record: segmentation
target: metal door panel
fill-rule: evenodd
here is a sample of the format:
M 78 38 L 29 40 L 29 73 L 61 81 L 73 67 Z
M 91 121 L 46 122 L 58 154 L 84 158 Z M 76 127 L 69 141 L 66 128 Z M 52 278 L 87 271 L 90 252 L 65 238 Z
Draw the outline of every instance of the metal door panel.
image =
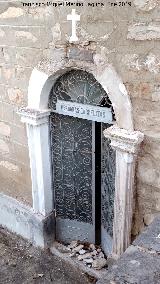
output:
M 93 242 L 95 241 L 95 230 L 93 206 L 92 202 L 93 202 L 92 198 L 94 194 L 94 187 L 92 165 L 94 152 L 92 150 L 92 122 L 90 121 L 70 117 L 56 114 L 52 114 L 50 122 L 51 126 L 51 146 L 53 170 L 53 183 L 55 199 L 56 219 L 56 238 L 61 241 L 68 242 L 74 239 Z
M 79 152 L 75 152 L 74 156 L 75 166 L 75 176 L 74 183 L 76 191 L 77 199 L 76 203 L 77 203 L 76 209 L 77 213 L 77 220 L 84 222 L 91 223 L 92 223 L 92 153 Z M 80 161 L 78 162 L 78 166 L 76 161 Z
M 75 239 L 85 239 L 92 242 L 95 242 L 95 219 L 99 221 L 96 230 L 99 235 L 101 215 L 101 205 L 96 203 L 94 199 L 100 200 L 98 194 L 95 195 L 95 184 L 97 180 L 97 171 L 95 175 L 95 162 L 97 165 L 97 155 L 102 156 L 95 148 L 95 123 L 90 121 L 65 116 L 52 113 L 50 122 L 51 132 L 51 147 L 53 171 L 53 188 L 54 188 L 57 228 L 57 236 L 59 240 L 68 241 Z M 112 106 L 107 94 L 100 84 L 96 80 L 93 75 L 81 70 L 71 70 L 58 78 L 53 87 L 50 93 L 49 104 L 49 108 L 54 112 L 56 108 L 57 99 L 78 103 L 111 108 Z M 108 176 L 106 179 L 106 170 L 102 174 L 102 226 L 104 226 L 104 231 L 110 233 L 110 229 L 105 229 L 109 227 L 111 222 L 107 223 L 107 218 L 111 219 L 108 210 L 108 202 L 106 198 L 112 190 L 107 185 L 112 178 L 112 173 L 109 179 L 109 174 L 110 170 L 107 170 Z M 106 148 L 102 154 L 103 162 L 107 165 Z M 98 179 L 98 188 L 96 193 L 101 191 L 101 177 L 99 174 Z M 95 217 L 95 206 L 98 207 L 98 213 Z M 98 133 L 99 138 L 102 135 Z M 102 231 L 102 240 L 104 235 Z M 112 107 L 113 116 L 114 112 Z M 98 143 L 100 143 L 98 138 Z
M 56 220 L 56 236 L 57 240 L 61 241 L 65 243 L 69 243 L 73 240 L 75 240 L 87 241 L 93 243 L 95 242 L 95 230 L 93 224 L 86 223 L 77 221 L 78 220 L 65 219 L 57 217 Z
M 113 228 L 114 208 L 114 204 L 115 184 L 115 167 L 116 157 L 115 152 L 110 145 L 110 140 L 105 138 L 103 132 L 103 130 L 110 126 L 110 125 L 106 124 L 102 124 L 102 173 L 101 175 L 102 181 L 101 212 L 101 241 L 103 249 L 104 250 L 106 254 L 111 253 L 112 247 Z

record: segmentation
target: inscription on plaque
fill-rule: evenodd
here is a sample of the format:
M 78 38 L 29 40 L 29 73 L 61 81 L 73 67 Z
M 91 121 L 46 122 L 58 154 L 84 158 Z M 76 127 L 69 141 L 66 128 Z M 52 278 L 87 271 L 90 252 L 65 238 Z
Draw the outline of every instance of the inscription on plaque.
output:
M 99 122 L 111 123 L 113 122 L 112 113 L 112 109 L 110 108 L 104 108 L 96 106 L 86 105 L 78 103 L 68 102 L 70 101 L 57 100 L 56 107 L 56 112 L 60 114 L 71 116 L 94 121 Z

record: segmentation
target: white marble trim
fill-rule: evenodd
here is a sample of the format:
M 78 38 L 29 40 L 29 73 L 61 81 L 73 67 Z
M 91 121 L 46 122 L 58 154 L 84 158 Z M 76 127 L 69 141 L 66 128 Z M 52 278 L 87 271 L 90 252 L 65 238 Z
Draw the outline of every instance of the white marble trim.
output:
M 48 118 L 50 114 L 50 110 L 49 109 L 45 110 L 40 110 L 32 109 L 27 107 L 25 108 L 23 107 L 22 109 L 21 107 L 17 113 L 21 116 L 21 121 L 24 123 L 32 125 L 37 126 L 41 124 L 48 122 Z
M 144 136 L 141 132 L 137 131 L 128 131 L 124 129 L 118 128 L 116 125 L 104 130 L 104 137 L 111 139 L 111 145 L 116 151 L 116 166 L 115 189 L 114 212 L 113 237 L 113 247 L 112 254 L 119 257 L 127 248 L 130 245 L 131 237 L 132 219 L 134 202 L 133 198 L 134 192 L 134 185 L 135 169 L 136 157 L 138 153 L 139 147 L 144 138 Z
M 18 113 L 21 115 L 21 121 L 27 124 L 27 131 L 29 151 L 31 172 L 32 184 L 32 190 L 33 208 L 35 212 L 43 214 L 45 217 L 53 211 L 53 203 L 52 180 L 51 168 L 50 147 L 50 141 L 49 124 L 49 120 L 50 110 L 37 110 L 29 108 L 21 108 Z

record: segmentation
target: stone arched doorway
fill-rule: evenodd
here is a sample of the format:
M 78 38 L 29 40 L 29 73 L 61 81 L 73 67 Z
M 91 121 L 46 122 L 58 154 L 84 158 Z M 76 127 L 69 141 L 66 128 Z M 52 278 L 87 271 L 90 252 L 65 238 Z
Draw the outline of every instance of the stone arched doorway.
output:
M 115 151 L 111 148 L 109 139 L 105 138 L 102 131 L 115 123 L 113 107 L 106 92 L 96 80 L 93 75 L 85 71 L 73 69 L 59 77 L 56 81 L 51 90 L 49 98 L 49 108 L 51 109 L 50 122 L 51 144 L 52 170 L 54 198 L 54 203 L 56 214 L 56 239 L 68 243 L 73 240 L 88 241 L 94 243 L 101 244 L 106 253 L 111 253 L 112 249 L 114 209 L 115 177 Z
M 143 134 L 139 132 L 134 131 L 133 127 L 132 110 L 129 96 L 125 87 L 121 79 L 112 66 L 108 65 L 105 59 L 98 54 L 94 55 L 93 61 L 85 61 L 75 60 L 67 58 L 64 49 L 61 58 L 47 59 L 42 60 L 32 72 L 29 84 L 28 93 L 28 104 L 27 108 L 22 108 L 19 112 L 22 118 L 22 122 L 27 123 L 27 130 L 32 180 L 32 187 L 33 207 L 34 211 L 42 216 L 47 220 L 54 220 L 53 194 L 52 183 L 51 158 L 49 128 L 49 118 L 51 110 L 48 107 L 49 96 L 51 89 L 58 77 L 73 69 L 78 69 L 86 71 L 93 75 L 103 88 L 108 95 L 114 109 L 116 120 L 116 125 L 108 128 L 103 132 L 106 138 L 111 139 L 111 145 L 116 151 L 116 164 L 115 187 L 114 209 L 113 232 L 113 241 L 112 254 L 120 255 L 127 247 L 130 243 L 132 219 L 134 181 L 134 174 L 136 155 L 140 144 L 143 139 Z M 47 240 L 48 228 L 43 239 L 44 247 L 48 244 Z M 46 229 L 45 223 L 43 220 L 44 233 Z M 35 239 L 39 237 L 35 236 Z

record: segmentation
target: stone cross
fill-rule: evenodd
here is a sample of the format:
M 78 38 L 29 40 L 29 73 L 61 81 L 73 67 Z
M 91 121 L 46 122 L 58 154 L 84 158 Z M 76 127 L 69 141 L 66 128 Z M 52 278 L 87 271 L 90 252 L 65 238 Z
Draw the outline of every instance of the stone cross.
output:
M 76 34 L 76 22 L 79 21 L 80 21 L 80 15 L 76 14 L 76 10 L 74 9 L 72 9 L 72 14 L 68 15 L 67 18 L 68 21 L 72 21 L 72 36 L 71 36 L 69 41 L 72 42 L 78 41 L 78 38 Z

